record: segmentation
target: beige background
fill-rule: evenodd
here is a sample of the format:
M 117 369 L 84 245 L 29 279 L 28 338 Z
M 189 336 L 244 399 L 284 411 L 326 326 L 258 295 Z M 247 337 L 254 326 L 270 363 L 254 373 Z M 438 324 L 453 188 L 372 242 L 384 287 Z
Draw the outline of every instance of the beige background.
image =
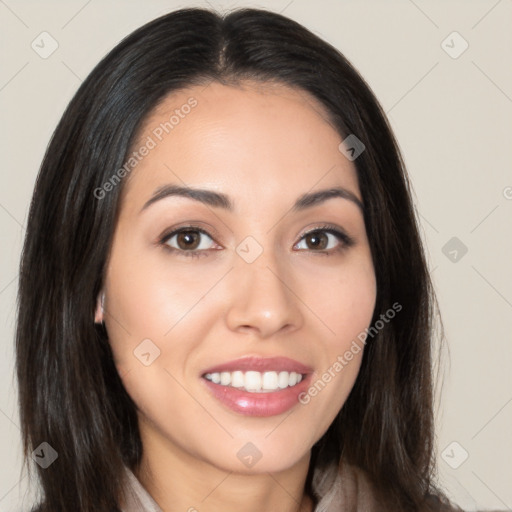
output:
M 149 20 L 182 6 L 213 6 L 222 10 L 242 6 L 264 6 L 297 20 L 342 51 L 367 79 L 389 116 L 412 177 L 433 277 L 437 288 L 450 353 L 443 366 L 444 382 L 437 414 L 439 478 L 452 497 L 467 510 L 487 508 L 510 509 L 512 505 L 512 348 L 512 185 L 511 156 L 512 70 L 510 55 L 512 48 L 512 4 L 511 0 L 447 1 L 406 0 L 386 1 L 319 1 L 295 0 L 181 3 L 173 1 L 28 1 L 0 0 L 0 35 L 1 39 L 0 100 L 2 116 L 0 200 L 1 255 L 0 264 L 1 345 L 0 370 L 0 511 L 16 511 L 31 504 L 26 475 L 20 475 L 21 461 L 13 351 L 17 269 L 29 202 L 38 167 L 51 134 L 70 98 L 95 64 L 125 35 Z M 44 60 L 30 46 L 46 30 L 60 45 L 53 54 Z M 454 262 L 453 246 L 444 246 L 454 236 L 469 249 Z M 468 49 L 456 58 L 452 58 L 464 48 L 466 40 Z M 455 470 L 466 454 L 470 456 Z

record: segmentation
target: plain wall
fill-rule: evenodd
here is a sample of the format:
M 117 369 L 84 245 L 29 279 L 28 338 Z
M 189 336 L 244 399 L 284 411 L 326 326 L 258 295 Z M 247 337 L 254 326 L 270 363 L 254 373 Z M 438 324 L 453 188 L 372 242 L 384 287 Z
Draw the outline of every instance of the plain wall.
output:
M 389 116 L 411 177 L 443 318 L 449 355 L 444 354 L 442 395 L 437 409 L 439 478 L 455 501 L 467 510 L 512 508 L 512 346 L 512 152 L 512 68 L 510 58 L 512 47 L 512 1 L 496 1 L 314 1 L 298 0 L 181 3 L 173 1 L 8 1 L 0 2 L 1 65 L 0 70 L 0 105 L 2 116 L 0 202 L 1 253 L 0 266 L 1 341 L 0 374 L 0 511 L 16 511 L 31 504 L 25 473 L 20 475 L 21 453 L 13 352 L 18 265 L 31 194 L 41 159 L 55 126 L 78 86 L 100 59 L 127 34 L 153 18 L 183 6 L 212 6 L 220 10 L 244 6 L 266 7 L 293 18 L 342 51 L 367 80 Z M 30 46 L 45 30 L 58 42 L 58 49 L 45 60 Z

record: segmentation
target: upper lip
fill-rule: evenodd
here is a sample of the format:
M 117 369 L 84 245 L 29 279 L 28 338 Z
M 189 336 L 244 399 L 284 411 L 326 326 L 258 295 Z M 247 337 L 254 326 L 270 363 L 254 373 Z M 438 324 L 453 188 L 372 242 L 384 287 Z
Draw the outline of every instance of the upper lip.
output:
M 307 374 L 312 372 L 312 368 L 305 365 L 295 360 L 285 357 L 269 357 L 271 358 L 252 356 L 248 356 L 216 365 L 209 368 L 203 371 L 202 375 L 210 373 L 232 372 L 237 370 L 244 371 L 257 371 L 261 372 L 272 371 L 283 371 L 294 372 L 302 374 Z

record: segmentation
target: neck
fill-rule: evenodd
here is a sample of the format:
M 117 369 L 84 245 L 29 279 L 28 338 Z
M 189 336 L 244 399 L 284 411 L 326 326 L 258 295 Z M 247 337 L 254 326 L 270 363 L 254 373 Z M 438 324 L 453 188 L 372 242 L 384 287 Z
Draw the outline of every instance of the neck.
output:
M 293 466 L 282 471 L 245 474 L 223 469 L 203 460 L 199 460 L 188 453 L 153 442 L 145 443 L 141 464 L 134 474 L 164 512 L 176 510 L 195 512 L 206 510 L 210 512 L 260 512 L 264 510 L 278 510 L 282 512 L 312 512 L 314 505 L 313 500 L 304 492 L 310 457 L 310 452 Z

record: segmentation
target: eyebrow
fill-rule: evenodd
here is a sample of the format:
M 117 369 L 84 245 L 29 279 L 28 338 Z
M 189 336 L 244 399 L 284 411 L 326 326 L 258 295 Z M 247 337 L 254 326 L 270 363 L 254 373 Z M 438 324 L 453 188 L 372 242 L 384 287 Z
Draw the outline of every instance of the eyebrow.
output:
M 186 187 L 175 185 L 166 185 L 156 189 L 152 196 L 142 207 L 141 212 L 158 201 L 172 196 L 185 197 L 195 200 L 212 207 L 221 208 L 231 212 L 234 210 L 234 203 L 226 194 L 206 189 Z M 314 206 L 333 198 L 341 198 L 350 201 L 358 206 L 363 213 L 364 211 L 364 206 L 358 197 L 352 192 L 342 187 L 333 187 L 331 188 L 303 194 L 297 199 L 292 208 L 292 211 L 298 212 Z

